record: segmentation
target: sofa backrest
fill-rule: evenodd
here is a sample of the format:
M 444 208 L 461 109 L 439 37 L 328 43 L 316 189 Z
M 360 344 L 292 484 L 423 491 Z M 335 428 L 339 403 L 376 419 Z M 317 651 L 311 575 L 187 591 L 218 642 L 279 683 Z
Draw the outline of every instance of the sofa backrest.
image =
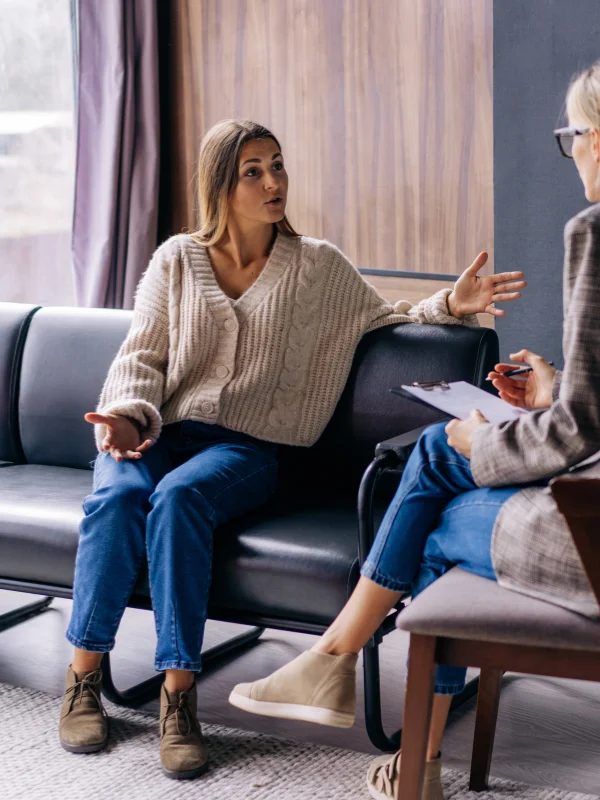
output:
M 365 336 L 358 346 L 349 378 L 335 413 L 319 442 L 308 452 L 302 452 L 300 448 L 286 448 L 282 456 L 282 473 L 286 483 L 298 481 L 299 476 L 310 476 L 306 488 L 318 491 L 323 487 L 328 494 L 334 489 L 354 492 L 362 474 L 373 458 L 376 444 L 391 437 L 443 419 L 443 414 L 392 393 L 390 388 L 416 381 L 446 380 L 450 381 L 465 380 L 486 389 L 491 388 L 484 379 L 499 360 L 498 337 L 493 329 L 435 325 L 401 324 L 381 328 Z
M 33 316 L 39 307 L 32 305 L 9 303 L 0 303 L 0 461 L 16 462 L 23 459 L 18 430 L 18 421 L 16 403 L 19 386 L 21 360 L 28 329 Z
M 28 331 L 22 358 L 20 389 L 18 400 L 19 432 L 26 461 L 30 463 L 83 468 L 89 467 L 96 455 L 92 426 L 83 419 L 86 412 L 95 410 L 105 377 L 112 361 L 128 330 L 131 320 L 131 311 L 53 307 L 40 309 L 34 317 Z
M 439 419 L 439 413 L 389 393 L 391 387 L 417 380 L 467 380 L 482 386 L 486 374 L 498 360 L 498 342 L 496 334 L 491 329 L 406 324 L 384 327 L 365 336 L 358 347 L 349 379 L 335 414 L 319 442 L 312 448 L 282 448 L 282 481 L 297 488 L 310 486 L 332 489 L 354 489 L 358 478 L 373 456 L 375 446 L 379 441 Z M 108 368 L 127 332 L 131 319 L 131 311 L 66 308 L 43 308 L 33 315 L 23 350 L 18 401 L 19 432 L 25 459 L 29 463 L 88 468 L 96 455 L 91 426 L 83 420 L 84 413 L 95 409 Z

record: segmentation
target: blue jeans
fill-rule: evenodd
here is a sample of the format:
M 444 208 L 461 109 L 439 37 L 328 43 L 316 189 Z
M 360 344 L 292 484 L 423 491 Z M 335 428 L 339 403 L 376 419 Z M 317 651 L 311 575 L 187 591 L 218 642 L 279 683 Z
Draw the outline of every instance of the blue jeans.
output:
M 448 445 L 445 430 L 446 422 L 432 426 L 423 433 L 408 461 L 396 494 L 386 513 L 361 573 L 382 587 L 415 597 L 454 565 L 459 565 L 465 570 L 492 580 L 496 579 L 491 559 L 491 540 L 495 521 L 502 505 L 523 487 L 497 488 L 478 488 L 473 479 L 469 460 Z M 441 694 L 457 694 L 464 688 L 466 669 L 441 664 L 437 671 L 435 692 Z
M 150 589 L 157 633 L 156 670 L 175 669 L 199 671 L 211 576 L 213 531 L 228 520 L 263 505 L 277 487 L 277 446 L 216 426 L 193 421 L 184 421 L 165 426 L 157 442 L 140 459 L 117 462 L 107 453 L 100 454 L 95 461 L 92 494 L 85 498 L 75 570 L 73 609 L 67 638 L 75 647 L 99 653 L 113 649 L 118 626 L 145 561 L 148 565 Z

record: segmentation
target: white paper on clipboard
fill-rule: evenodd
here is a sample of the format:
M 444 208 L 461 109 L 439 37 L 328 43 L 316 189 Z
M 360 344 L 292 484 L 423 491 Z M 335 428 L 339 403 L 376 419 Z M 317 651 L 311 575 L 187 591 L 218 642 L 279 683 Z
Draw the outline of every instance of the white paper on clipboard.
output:
M 451 416 L 462 420 L 467 419 L 474 409 L 478 409 L 491 424 L 519 418 L 530 411 L 512 406 L 501 399 L 465 381 L 448 383 L 450 389 L 444 390 L 438 387 L 428 390 L 423 389 L 413 386 L 402 386 L 403 390 L 413 395 L 418 399 L 442 411 Z

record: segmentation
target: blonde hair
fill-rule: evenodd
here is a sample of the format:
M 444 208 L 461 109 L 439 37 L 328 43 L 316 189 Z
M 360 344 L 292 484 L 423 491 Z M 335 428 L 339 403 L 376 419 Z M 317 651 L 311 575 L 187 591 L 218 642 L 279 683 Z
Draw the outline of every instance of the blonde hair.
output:
M 277 139 L 267 128 L 252 121 L 231 119 L 219 122 L 207 132 L 202 141 L 199 154 L 198 175 L 198 192 L 199 228 L 192 236 L 206 247 L 218 244 L 226 232 L 229 204 L 238 182 L 239 159 L 243 148 L 248 142 L 263 139 L 272 139 L 280 150 L 281 147 Z M 298 236 L 285 215 L 280 222 L 275 223 L 278 232 L 286 236 L 293 237 Z
M 568 117 L 585 120 L 590 127 L 600 130 L 600 59 L 586 70 L 575 77 L 570 84 L 567 94 L 566 104 Z

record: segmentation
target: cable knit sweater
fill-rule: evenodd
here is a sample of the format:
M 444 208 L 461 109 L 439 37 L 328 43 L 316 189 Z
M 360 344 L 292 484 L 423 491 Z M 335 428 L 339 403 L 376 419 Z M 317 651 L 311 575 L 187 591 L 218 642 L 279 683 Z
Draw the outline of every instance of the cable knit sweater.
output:
M 266 265 L 254 284 L 237 301 L 228 297 L 219 287 L 206 249 L 189 236 L 181 234 L 159 246 L 138 286 L 131 327 L 111 366 L 99 401 L 98 412 L 126 415 L 140 422 L 143 437 L 156 441 L 164 424 L 190 419 L 215 424 L 275 443 L 310 446 L 318 439 L 332 415 L 348 377 L 356 347 L 364 334 L 382 326 L 398 323 L 478 324 L 475 316 L 459 320 L 450 315 L 446 301 L 451 289 L 443 290 L 413 307 L 403 300 L 392 307 L 370 286 L 342 253 L 330 243 L 303 237 L 291 238 L 278 234 Z M 99 451 L 105 434 L 105 426 L 97 424 L 95 434 Z

